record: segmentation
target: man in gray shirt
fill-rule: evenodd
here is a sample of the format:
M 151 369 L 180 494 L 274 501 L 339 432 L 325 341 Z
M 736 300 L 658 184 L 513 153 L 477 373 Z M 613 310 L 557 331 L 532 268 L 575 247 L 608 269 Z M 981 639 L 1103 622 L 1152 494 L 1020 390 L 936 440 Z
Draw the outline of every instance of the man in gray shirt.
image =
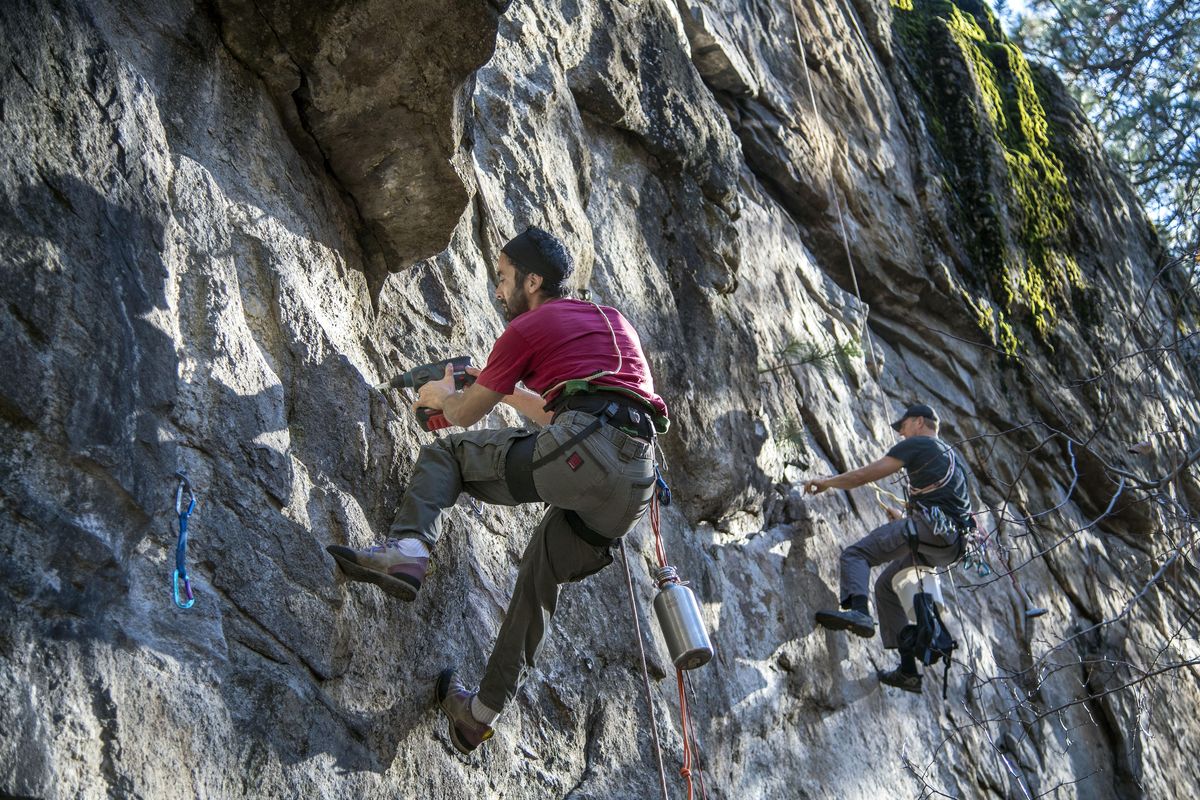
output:
M 962 457 L 938 437 L 939 422 L 931 406 L 914 403 L 892 427 L 903 437 L 886 455 L 871 464 L 837 475 L 808 481 L 806 491 L 814 495 L 831 488 L 852 489 L 883 478 L 905 469 L 909 484 L 906 515 L 890 509 L 892 520 L 843 550 L 840 560 L 840 610 L 821 610 L 814 617 L 819 624 L 833 630 L 847 630 L 866 638 L 874 635 L 875 623 L 868 611 L 867 587 L 872 566 L 889 563 L 875 582 L 876 607 L 880 618 L 880 634 L 886 649 L 897 649 L 900 630 L 907 624 L 907 616 L 891 582 L 899 570 L 914 563 L 908 539 L 909 521 L 913 522 L 918 538 L 918 557 L 927 566 L 946 566 L 961 556 L 963 532 L 973 526 L 968 491 L 968 472 Z M 902 654 L 899 668 L 879 673 L 880 682 L 919 694 L 922 680 L 913 655 Z M 946 524 L 935 524 L 936 517 L 944 517 Z

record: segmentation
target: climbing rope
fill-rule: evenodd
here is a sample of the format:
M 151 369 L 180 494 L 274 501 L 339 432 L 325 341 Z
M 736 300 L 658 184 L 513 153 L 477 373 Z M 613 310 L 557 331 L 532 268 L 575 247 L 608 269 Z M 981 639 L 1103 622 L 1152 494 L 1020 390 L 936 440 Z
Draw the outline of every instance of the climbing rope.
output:
M 184 609 L 190 608 L 195 602 L 186 567 L 187 533 L 188 519 L 196 506 L 196 498 L 190 482 L 183 471 L 177 471 L 175 474 L 179 481 L 176 494 L 175 510 L 179 520 L 179 534 L 176 552 L 176 567 L 173 574 L 172 587 L 174 601 L 179 608 Z M 184 493 L 186 489 L 189 500 L 185 510 L 183 506 Z M 183 593 L 179 590 L 182 582 Z
M 698 765 L 697 770 L 701 791 L 702 798 L 707 798 L 706 791 L 703 768 Z M 695 699 L 695 691 L 692 685 L 690 675 L 680 671 L 683 676 L 684 680 L 694 703 Z M 694 719 L 689 716 L 689 731 L 693 741 L 697 739 L 694 729 Z
M 694 800 L 693 775 L 698 779 L 702 799 L 707 800 L 703 771 L 697 755 L 698 743 L 685 687 L 686 677 L 682 668 L 676 667 L 677 689 L 680 703 L 681 729 L 683 745 L 683 763 L 680 772 L 686 783 L 688 800 Z M 631 608 L 641 661 L 644 688 L 650 713 L 651 728 L 659 770 L 660 782 L 664 800 L 668 799 L 667 783 L 660 738 L 658 734 L 649 675 L 648 663 L 643 642 L 632 577 L 624 542 L 622 539 L 621 550 L 626 576 Z M 655 553 L 661 571 L 668 569 L 665 548 L 662 540 L 660 523 L 661 519 L 660 506 L 671 504 L 671 492 L 656 464 L 655 471 L 656 486 L 651 498 L 649 516 L 654 536 Z
M 686 781 L 688 800 L 692 800 L 694 796 L 693 773 L 693 754 L 698 749 L 687 697 L 685 690 L 685 678 L 683 668 L 676 667 L 677 686 L 680 705 L 680 717 L 683 746 L 683 764 L 679 773 Z M 656 465 L 656 487 L 651 499 L 650 520 L 655 539 L 655 549 L 660 571 L 667 569 L 667 558 L 661 534 L 661 520 L 660 505 L 670 505 L 672 499 L 670 490 Z M 702 769 L 697 765 L 695 773 L 699 780 L 702 798 L 707 798 Z
M 860 307 L 864 312 L 862 327 L 862 334 L 867 343 L 871 366 L 870 370 L 873 377 L 877 378 L 881 369 L 875 350 L 869 328 L 869 309 L 863 302 L 857 277 L 854 261 L 848 239 L 848 233 L 840 199 L 834 184 L 831 170 L 829 181 L 830 194 L 833 199 L 839 223 L 844 250 L 850 270 L 854 291 Z M 803 72 L 812 110 L 817 119 L 824 120 L 817 106 L 811 77 L 807 64 L 806 50 L 800 34 L 794 0 L 789 5 Z M 849 173 L 848 140 L 843 150 L 847 174 Z
M 691 800 L 693 796 L 692 773 L 692 751 L 690 743 L 691 733 L 689 710 L 684 688 L 684 670 L 677 668 L 677 685 L 681 714 L 681 728 L 683 736 L 683 765 L 680 772 L 687 782 L 687 797 Z
M 624 538 L 621 539 L 621 551 L 626 575 L 630 601 L 631 613 L 634 623 L 636 637 L 641 658 L 643 681 L 649 712 L 651 729 L 657 760 L 663 799 L 669 800 L 662 750 L 657 728 L 652 692 L 649 679 L 648 666 L 640 624 L 636 601 Z

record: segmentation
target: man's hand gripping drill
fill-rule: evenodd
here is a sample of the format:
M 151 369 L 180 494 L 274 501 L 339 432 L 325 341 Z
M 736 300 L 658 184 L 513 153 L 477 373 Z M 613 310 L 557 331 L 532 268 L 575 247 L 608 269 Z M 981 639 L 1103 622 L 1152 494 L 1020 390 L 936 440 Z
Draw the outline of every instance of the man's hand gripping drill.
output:
M 442 412 L 447 397 L 474 383 L 479 370 L 472 366 L 470 356 L 461 356 L 415 367 L 375 387 L 380 391 L 398 388 L 415 389 L 418 393 L 411 406 L 422 430 L 435 431 L 452 425 Z

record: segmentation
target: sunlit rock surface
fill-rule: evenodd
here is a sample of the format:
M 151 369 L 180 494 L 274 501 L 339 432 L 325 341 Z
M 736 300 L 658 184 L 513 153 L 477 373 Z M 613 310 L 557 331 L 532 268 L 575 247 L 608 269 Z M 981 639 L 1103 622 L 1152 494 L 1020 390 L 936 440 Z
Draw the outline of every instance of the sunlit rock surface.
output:
M 0 326 L 0 717 L 0 794 L 19 797 L 357 797 L 654 798 L 660 791 L 621 563 L 565 591 L 539 666 L 480 755 L 468 760 L 452 751 L 431 698 L 434 676 L 448 664 L 480 676 L 537 509 L 454 508 L 429 581 L 412 605 L 341 579 L 324 545 L 374 543 L 387 528 L 422 441 L 402 399 L 370 388 L 404 366 L 466 352 L 482 363 L 503 322 L 491 299 L 498 246 L 531 223 L 559 233 L 578 259 L 581 290 L 622 309 L 638 329 L 675 423 L 661 445 L 677 502 L 662 515 L 667 551 L 700 596 L 719 654 L 692 677 L 693 709 L 710 798 L 961 796 L 1170 797 L 1200 783 L 1195 667 L 1144 675 L 1196 657 L 1197 573 L 1155 508 L 1104 462 L 1145 480 L 1167 474 L 1184 454 L 1170 430 L 1197 431 L 1197 370 L 1163 345 L 1197 327 L 1127 182 L 1109 168 L 1080 112 L 1053 76 L 1020 66 L 979 3 L 850 1 L 512 3 L 92 2 L 17 0 L 0 5 Z M 802 479 L 868 462 L 887 450 L 899 406 L 918 398 L 934 404 L 975 471 L 997 551 L 1007 547 L 1015 579 L 954 574 L 947 617 L 962 644 L 944 702 L 939 668 L 920 697 L 879 689 L 873 671 L 892 664 L 877 643 L 813 630 L 812 612 L 836 603 L 839 548 L 884 520 L 870 488 L 804 499 Z M 676 683 L 650 613 L 653 537 L 645 522 L 627 539 L 672 793 L 682 793 Z M 188 556 L 197 602 L 185 612 L 172 604 L 175 470 L 184 469 L 199 492 Z M 1200 501 L 1193 467 L 1163 487 L 1185 507 Z M 1032 190 L 1067 203 L 1049 222 L 1030 214 Z M 1026 623 L 1030 604 L 1050 613 Z

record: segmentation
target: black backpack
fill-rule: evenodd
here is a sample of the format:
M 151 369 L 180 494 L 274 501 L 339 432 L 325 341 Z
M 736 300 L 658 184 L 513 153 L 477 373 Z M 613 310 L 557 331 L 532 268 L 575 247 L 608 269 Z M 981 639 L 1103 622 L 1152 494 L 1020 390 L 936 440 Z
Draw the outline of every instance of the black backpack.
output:
M 901 629 L 898 639 L 898 647 L 901 653 L 911 655 L 925 666 L 931 666 L 944 658 L 945 667 L 943 677 L 943 699 L 946 699 L 947 687 L 946 680 L 951 663 L 953 651 L 957 648 L 957 642 L 950 634 L 941 619 L 935 603 L 931 595 L 925 592 L 918 592 L 914 597 L 914 611 L 917 623 L 907 625 Z

